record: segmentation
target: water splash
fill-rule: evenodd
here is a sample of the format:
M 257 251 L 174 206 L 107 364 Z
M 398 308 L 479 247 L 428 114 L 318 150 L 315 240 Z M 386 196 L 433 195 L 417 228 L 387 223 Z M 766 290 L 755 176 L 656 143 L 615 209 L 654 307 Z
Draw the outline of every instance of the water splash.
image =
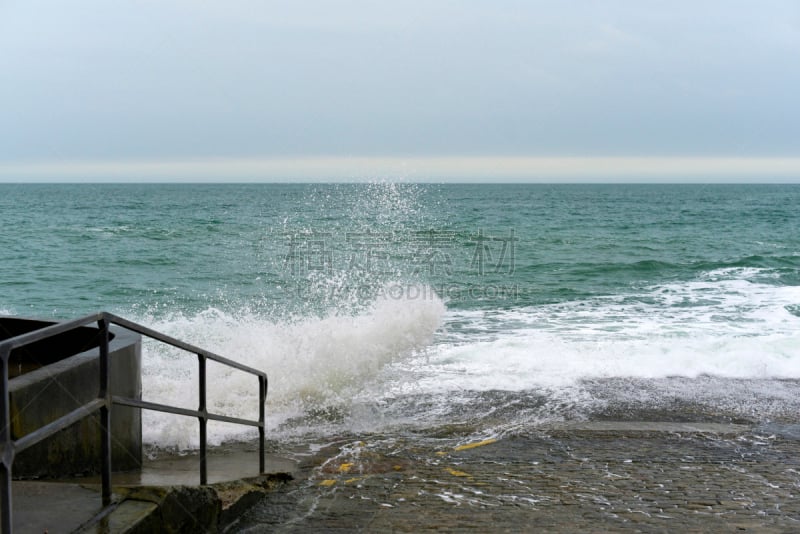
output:
M 387 365 L 413 356 L 429 346 L 445 312 L 443 302 L 434 298 L 419 300 L 383 298 L 375 301 L 364 311 L 355 315 L 333 313 L 321 318 L 312 317 L 283 323 L 252 315 L 233 315 L 213 308 L 193 316 L 177 316 L 165 319 L 142 318 L 147 323 L 178 338 L 192 339 L 194 343 L 247 365 L 267 371 L 270 381 L 268 407 L 270 427 L 276 427 L 288 419 L 347 402 Z M 149 343 L 145 350 L 143 367 L 144 399 L 156 402 L 178 403 L 187 407 L 196 406 L 196 370 L 191 356 Z M 257 381 L 249 375 L 209 365 L 208 400 L 210 410 L 236 417 L 257 418 Z M 178 419 L 153 412 L 145 414 L 144 438 L 146 442 L 168 447 L 197 447 L 196 422 L 188 418 Z M 248 433 L 240 428 L 221 426 L 215 431 L 210 431 L 210 443 L 215 444 L 225 440 L 250 437 Z

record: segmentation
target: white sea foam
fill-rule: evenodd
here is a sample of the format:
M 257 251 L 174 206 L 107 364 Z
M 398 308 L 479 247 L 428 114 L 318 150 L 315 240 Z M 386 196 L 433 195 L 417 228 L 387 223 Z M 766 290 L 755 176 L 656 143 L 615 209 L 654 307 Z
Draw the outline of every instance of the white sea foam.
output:
M 622 295 L 507 310 L 446 311 L 439 299 L 379 299 L 366 312 L 353 316 L 335 315 L 280 324 L 260 319 L 255 313 L 236 317 L 213 309 L 192 317 L 159 321 L 159 328 L 269 373 L 270 380 L 269 421 L 272 429 L 308 411 L 345 408 L 351 429 L 377 430 L 386 425 L 454 419 L 468 413 L 479 417 L 514 408 L 515 398 L 490 397 L 500 391 L 547 397 L 552 406 L 531 411 L 526 417 L 554 416 L 578 406 L 589 407 L 598 400 L 584 385 L 597 380 L 661 380 L 671 377 L 686 377 L 659 387 L 671 395 L 732 401 L 725 392 L 725 380 L 800 379 L 800 319 L 788 310 L 800 302 L 800 287 L 770 285 L 715 273 L 690 282 L 663 284 Z M 153 400 L 186 401 L 188 407 L 196 403 L 194 373 L 189 374 L 173 353 L 148 349 L 145 361 L 145 396 Z M 257 400 L 254 380 L 239 373 L 217 374 L 210 381 L 209 401 L 214 410 L 240 417 L 255 417 Z M 195 420 L 148 415 L 144 439 L 165 446 L 194 447 L 197 433 Z M 243 436 L 240 429 L 220 426 L 211 431 L 212 442 Z M 658 390 L 630 392 L 638 403 L 643 395 L 659 395 Z M 720 377 L 698 388 L 698 376 Z M 625 392 L 606 395 L 620 400 Z
M 212 309 L 194 316 L 158 320 L 155 325 L 159 329 L 247 365 L 267 372 L 270 382 L 267 408 L 272 426 L 313 406 L 325 406 L 353 395 L 363 383 L 376 375 L 385 365 L 411 355 L 429 344 L 442 319 L 445 310 L 441 300 L 431 298 L 414 300 L 383 298 L 376 301 L 363 313 L 353 316 L 334 315 L 285 323 L 276 323 L 251 314 L 236 316 Z M 145 348 L 143 368 L 143 396 L 146 400 L 174 403 L 188 407 L 197 406 L 197 365 L 194 356 L 148 343 Z M 256 379 L 249 375 L 209 364 L 208 401 L 210 410 L 236 417 L 257 418 L 258 387 Z M 162 446 L 184 448 L 197 446 L 197 423 L 193 419 L 145 412 L 144 437 L 146 442 Z M 241 427 L 209 424 L 209 437 L 212 444 L 246 436 Z M 152 325 L 153 319 L 143 318 Z
M 726 337 L 700 333 L 694 337 L 688 332 L 685 337 L 668 335 L 641 339 L 576 340 L 551 332 L 529 332 L 521 335 L 503 337 L 495 340 L 459 345 L 441 345 L 432 356 L 405 365 L 414 365 L 416 381 L 405 385 L 404 394 L 412 391 L 407 386 L 413 384 L 413 391 L 432 393 L 465 389 L 476 391 L 501 390 L 519 391 L 538 388 L 555 389 L 572 385 L 583 379 L 620 377 L 659 378 L 672 376 L 693 377 L 708 374 L 732 378 L 800 378 L 800 332 L 759 336 L 746 335 Z
M 705 374 L 734 378 L 800 378 L 800 319 L 786 308 L 800 302 L 800 287 L 766 285 L 740 279 L 712 281 L 718 274 L 706 280 L 659 285 L 641 293 L 489 313 L 481 312 L 450 312 L 447 323 L 467 324 L 484 334 L 463 336 L 457 331 L 446 334 L 449 342 L 438 346 L 436 352 L 422 361 L 403 363 L 427 368 L 421 374 L 416 387 L 438 391 L 450 388 L 520 390 L 536 387 L 561 387 L 583 379 L 615 377 L 657 378 L 671 376 L 695 377 Z
M 734 413 L 768 418 L 794 409 L 799 404 L 779 379 L 800 379 L 800 319 L 787 309 L 800 301 L 800 287 L 767 285 L 742 279 L 717 279 L 717 275 L 686 283 L 664 284 L 626 295 L 511 310 L 449 312 L 445 324 L 450 327 L 433 351 L 393 364 L 385 375 L 402 377 L 392 381 L 386 397 L 414 396 L 438 399 L 442 420 L 457 418 L 464 412 L 453 405 L 463 402 L 479 404 L 486 395 L 502 391 L 518 392 L 517 401 L 535 392 L 549 398 L 545 405 L 520 409 L 512 419 L 501 424 L 505 429 L 583 413 L 611 403 L 658 406 L 672 399 L 709 405 Z M 489 407 L 475 407 L 470 415 L 480 417 Z

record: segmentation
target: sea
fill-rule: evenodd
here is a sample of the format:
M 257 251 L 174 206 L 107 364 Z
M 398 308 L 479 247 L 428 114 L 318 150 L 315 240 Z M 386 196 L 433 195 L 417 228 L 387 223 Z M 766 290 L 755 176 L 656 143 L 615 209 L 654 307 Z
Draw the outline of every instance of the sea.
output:
M 536 184 L 426 184 L 380 181 L 360 184 L 0 184 L 0 314 L 66 320 L 104 309 L 268 373 L 267 436 L 274 443 L 321 443 L 341 435 L 434 435 L 459 441 L 495 438 L 560 422 L 604 418 L 688 417 L 698 411 L 722 420 L 767 422 L 798 418 L 800 404 L 800 185 Z M 197 357 L 148 340 L 143 345 L 143 399 L 193 408 L 197 406 Z M 244 373 L 210 364 L 208 409 L 232 417 L 254 417 L 258 410 L 258 382 Z M 152 450 L 191 451 L 199 446 L 195 419 L 146 411 L 143 438 Z M 210 422 L 209 438 L 214 445 L 255 439 L 250 428 Z

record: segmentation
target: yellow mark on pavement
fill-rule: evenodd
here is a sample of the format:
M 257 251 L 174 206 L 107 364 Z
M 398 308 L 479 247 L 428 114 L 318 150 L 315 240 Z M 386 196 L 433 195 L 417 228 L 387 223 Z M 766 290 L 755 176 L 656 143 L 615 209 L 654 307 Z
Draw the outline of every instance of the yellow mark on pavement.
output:
M 483 441 L 472 443 L 461 445 L 454 448 L 455 451 L 461 451 L 471 449 L 482 446 L 494 443 L 498 440 L 492 438 Z
M 454 476 L 461 477 L 472 477 L 468 473 L 454 469 L 450 468 L 446 468 L 447 472 Z
M 336 482 L 336 480 L 332 479 L 327 479 L 322 481 L 318 484 L 321 486 L 329 486 L 327 487 L 334 485 Z
M 435 453 L 438 456 L 445 456 L 447 453 L 448 455 L 447 451 L 439 451 Z
M 344 481 L 345 484 L 349 484 L 360 480 L 364 477 L 354 477 Z
M 339 472 L 344 473 L 345 473 L 349 472 L 353 465 L 352 463 L 343 463 L 338 467 Z

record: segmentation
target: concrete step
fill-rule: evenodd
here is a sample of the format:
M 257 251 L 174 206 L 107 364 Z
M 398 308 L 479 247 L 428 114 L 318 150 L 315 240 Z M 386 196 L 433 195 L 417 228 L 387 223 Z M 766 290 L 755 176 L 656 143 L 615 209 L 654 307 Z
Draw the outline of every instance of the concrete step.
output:
M 101 489 L 99 476 L 61 481 L 17 480 L 12 483 L 12 518 L 14 533 L 106 532 L 121 533 L 151 531 L 154 524 L 172 524 L 205 529 L 210 522 L 217 526 L 232 522 L 246 509 L 267 493 L 290 479 L 297 466 L 295 461 L 277 456 L 268 456 L 266 460 L 267 475 L 258 475 L 258 451 L 250 445 L 236 445 L 210 450 L 208 457 L 208 486 L 199 486 L 199 458 L 197 453 L 179 455 L 163 454 L 146 460 L 141 472 L 112 474 L 113 504 L 104 510 L 101 504 Z

